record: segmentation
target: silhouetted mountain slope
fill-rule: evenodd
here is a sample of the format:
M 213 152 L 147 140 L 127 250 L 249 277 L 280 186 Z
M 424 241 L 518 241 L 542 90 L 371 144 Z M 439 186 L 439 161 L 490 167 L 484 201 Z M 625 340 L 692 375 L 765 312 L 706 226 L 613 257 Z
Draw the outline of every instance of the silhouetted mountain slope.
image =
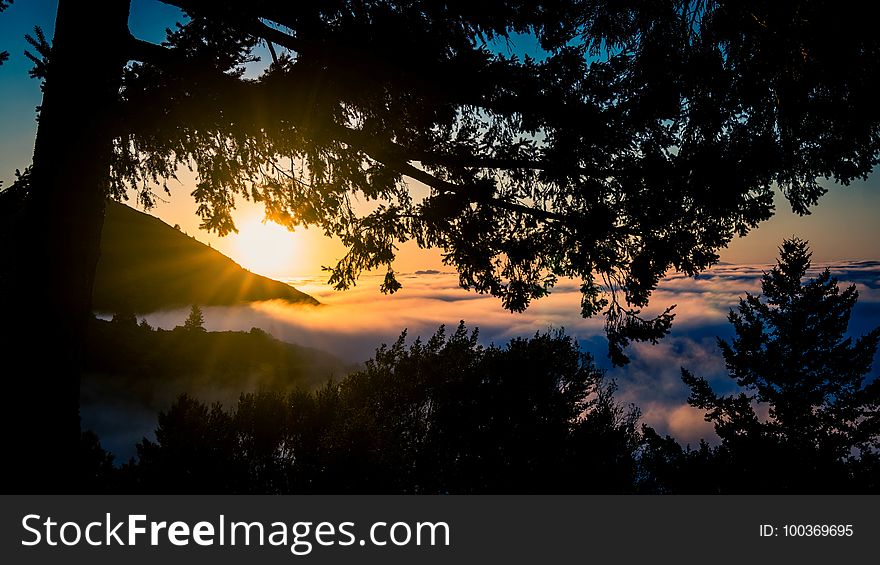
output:
M 259 300 L 281 299 L 291 302 L 307 304 L 318 304 L 317 300 L 283 283 L 249 272 L 224 255 L 156 218 L 133 209 L 125 205 L 110 201 L 107 207 L 93 297 L 93 306 L 96 311 L 141 313 L 195 304 L 206 305 L 230 305 Z

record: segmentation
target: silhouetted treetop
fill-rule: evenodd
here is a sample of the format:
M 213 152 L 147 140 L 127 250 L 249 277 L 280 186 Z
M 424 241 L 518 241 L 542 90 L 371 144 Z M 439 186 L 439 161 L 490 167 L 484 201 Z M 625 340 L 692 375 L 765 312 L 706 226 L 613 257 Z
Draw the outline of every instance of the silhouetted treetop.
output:
M 774 461 L 802 477 L 804 484 L 848 461 L 855 461 L 864 456 L 875 457 L 880 446 L 880 383 L 875 379 L 866 382 L 880 339 L 880 327 L 856 339 L 847 335 L 850 315 L 859 295 L 854 284 L 842 290 L 827 267 L 815 278 L 804 280 L 811 265 L 807 242 L 797 239 L 783 241 L 777 266 L 762 277 L 762 296 L 748 294 L 728 317 L 737 334 L 732 342 L 718 340 L 730 376 L 742 391 L 731 395 L 717 395 L 707 381 L 682 369 L 683 380 L 691 389 L 690 404 L 703 410 L 734 459 L 758 474 L 770 472 Z M 766 418 L 759 417 L 761 405 L 767 406 Z M 789 476 L 785 484 L 800 484 Z
M 190 331 L 197 331 L 202 332 L 206 331 L 204 324 L 204 316 L 201 308 L 197 305 L 192 305 L 189 315 L 184 322 L 183 329 Z
M 513 340 L 504 347 L 482 347 L 462 323 L 453 333 L 442 327 L 430 338 L 406 343 L 404 332 L 394 344 L 380 347 L 362 370 L 314 391 L 297 390 L 287 395 L 275 392 L 243 394 L 234 410 L 228 412 L 184 396 L 160 415 L 155 443 L 146 439 L 138 445 L 139 462 L 129 469 L 144 489 L 165 492 L 438 493 L 629 492 L 633 490 L 639 434 L 635 427 L 639 412 L 613 399 L 614 385 L 561 330 Z

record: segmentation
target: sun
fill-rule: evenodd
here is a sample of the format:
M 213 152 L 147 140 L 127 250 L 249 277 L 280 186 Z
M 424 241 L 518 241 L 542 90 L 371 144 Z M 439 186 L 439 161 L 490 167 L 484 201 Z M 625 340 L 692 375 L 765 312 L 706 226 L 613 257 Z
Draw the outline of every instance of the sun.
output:
M 230 236 L 235 250 L 233 258 L 248 270 L 268 277 L 281 277 L 294 275 L 298 264 L 301 264 L 306 249 L 302 244 L 300 232 L 292 232 L 281 226 L 269 221 L 264 222 L 256 215 L 237 222 L 238 233 Z

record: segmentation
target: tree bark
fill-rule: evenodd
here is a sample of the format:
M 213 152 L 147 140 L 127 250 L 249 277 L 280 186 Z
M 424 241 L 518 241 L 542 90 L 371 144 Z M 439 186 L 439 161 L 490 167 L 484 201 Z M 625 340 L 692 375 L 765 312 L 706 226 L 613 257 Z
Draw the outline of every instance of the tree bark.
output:
M 53 44 L 38 121 L 30 184 L 16 231 L 13 271 L 7 278 L 3 297 L 14 335 L 2 344 L 14 391 L 4 431 L 14 437 L 15 453 L 6 460 L 18 479 L 11 490 L 37 492 L 77 490 L 80 468 L 78 461 L 80 435 L 79 391 L 86 332 L 91 313 L 91 295 L 98 258 L 112 154 L 111 112 L 117 100 L 125 58 L 130 0 L 85 3 L 72 0 L 59 0 Z

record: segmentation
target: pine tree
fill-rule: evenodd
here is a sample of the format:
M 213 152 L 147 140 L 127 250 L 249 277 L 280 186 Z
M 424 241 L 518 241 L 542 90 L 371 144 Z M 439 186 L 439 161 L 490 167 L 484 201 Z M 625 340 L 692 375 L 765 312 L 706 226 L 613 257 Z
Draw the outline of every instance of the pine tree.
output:
M 692 389 L 689 404 L 706 411 L 706 420 L 714 423 L 722 442 L 721 449 L 744 474 L 741 479 L 775 489 L 790 486 L 798 490 L 835 489 L 842 485 L 819 485 L 814 481 L 833 478 L 847 480 L 852 474 L 852 466 L 876 453 L 880 439 L 880 387 L 877 382 L 865 383 L 880 339 L 880 327 L 857 339 L 847 336 L 848 323 L 859 294 L 853 284 L 842 290 L 827 267 L 815 278 L 804 281 L 812 262 L 807 242 L 796 238 L 783 241 L 776 266 L 762 277 L 762 296 L 747 294 L 735 311 L 731 310 L 728 318 L 737 334 L 731 343 L 718 339 L 730 376 L 742 391 L 732 395 L 716 395 L 707 381 L 682 368 L 683 381 Z M 759 407 L 768 408 L 764 418 Z
M 192 331 L 205 332 L 203 312 L 198 305 L 192 305 L 190 313 L 184 323 L 183 328 L 188 331 Z

